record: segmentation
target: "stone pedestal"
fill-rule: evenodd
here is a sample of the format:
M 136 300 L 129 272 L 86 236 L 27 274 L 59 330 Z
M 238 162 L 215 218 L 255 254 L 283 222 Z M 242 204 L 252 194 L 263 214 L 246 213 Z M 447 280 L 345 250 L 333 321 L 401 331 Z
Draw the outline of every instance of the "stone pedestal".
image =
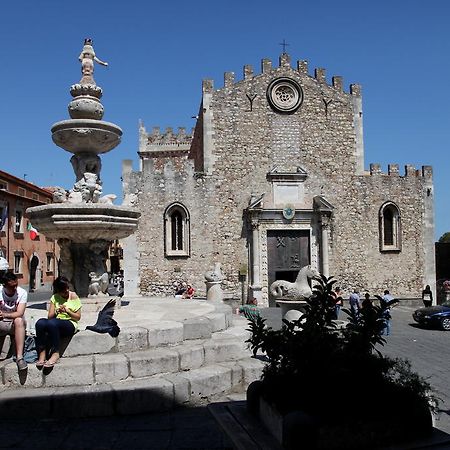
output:
M 303 300 L 299 301 L 291 300 L 292 301 L 286 300 L 277 300 L 276 303 L 281 307 L 282 317 L 283 318 L 290 321 L 297 320 L 304 312 L 304 308 L 307 302 Z
M 207 301 L 222 301 L 223 299 L 223 292 L 221 286 L 221 281 L 205 281 L 206 287 L 206 292 L 207 290 L 206 297 Z

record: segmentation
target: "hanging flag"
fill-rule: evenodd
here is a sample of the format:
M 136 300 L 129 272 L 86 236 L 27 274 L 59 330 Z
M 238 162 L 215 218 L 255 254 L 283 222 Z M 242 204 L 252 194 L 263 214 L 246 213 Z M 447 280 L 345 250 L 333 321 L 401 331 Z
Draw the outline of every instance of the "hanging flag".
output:
M 3 207 L 2 212 L 0 219 L 0 231 L 2 230 L 8 218 L 8 205 L 5 205 L 5 207 Z
M 27 229 L 30 233 L 30 236 L 31 240 L 35 240 L 39 235 L 38 231 L 32 226 L 30 222 L 28 222 Z

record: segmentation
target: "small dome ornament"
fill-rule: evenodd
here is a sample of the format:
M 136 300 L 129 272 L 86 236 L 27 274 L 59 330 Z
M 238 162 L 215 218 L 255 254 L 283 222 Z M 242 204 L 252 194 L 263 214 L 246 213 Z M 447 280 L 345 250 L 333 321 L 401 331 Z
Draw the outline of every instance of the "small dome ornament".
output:
M 275 111 L 282 113 L 293 113 L 301 106 L 303 99 L 303 91 L 300 85 L 295 80 L 285 77 L 274 79 L 269 85 L 267 91 L 267 98 L 270 105 Z

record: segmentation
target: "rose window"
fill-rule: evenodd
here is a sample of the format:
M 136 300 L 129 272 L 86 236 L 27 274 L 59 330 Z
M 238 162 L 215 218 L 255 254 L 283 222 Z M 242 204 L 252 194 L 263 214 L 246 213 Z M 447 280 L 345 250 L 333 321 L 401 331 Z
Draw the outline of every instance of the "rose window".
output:
M 267 96 L 269 103 L 274 110 L 284 113 L 291 113 L 296 111 L 302 103 L 303 97 L 303 92 L 299 84 L 294 80 L 287 78 L 278 78 L 269 85 L 267 92 Z

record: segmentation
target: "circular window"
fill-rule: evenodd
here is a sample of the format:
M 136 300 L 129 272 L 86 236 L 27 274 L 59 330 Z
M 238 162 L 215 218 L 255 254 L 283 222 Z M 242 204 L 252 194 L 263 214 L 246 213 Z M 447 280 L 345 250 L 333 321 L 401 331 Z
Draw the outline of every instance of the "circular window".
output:
M 271 82 L 267 90 L 267 96 L 269 103 L 274 110 L 285 113 L 291 113 L 296 111 L 300 106 L 303 100 L 303 91 L 299 84 L 295 81 L 289 78 L 278 78 Z

